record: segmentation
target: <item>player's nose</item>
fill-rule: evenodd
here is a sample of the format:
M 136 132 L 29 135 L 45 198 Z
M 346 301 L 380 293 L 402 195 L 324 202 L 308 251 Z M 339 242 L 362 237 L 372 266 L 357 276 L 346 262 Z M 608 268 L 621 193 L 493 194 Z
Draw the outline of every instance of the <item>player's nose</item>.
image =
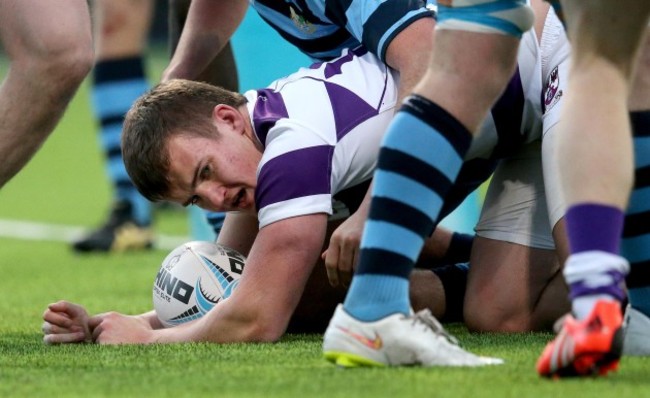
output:
M 220 212 L 225 210 L 225 190 L 223 189 L 217 184 L 213 182 L 206 181 L 198 186 L 196 190 L 198 195 L 203 199 L 203 205 L 202 207 L 208 210 Z

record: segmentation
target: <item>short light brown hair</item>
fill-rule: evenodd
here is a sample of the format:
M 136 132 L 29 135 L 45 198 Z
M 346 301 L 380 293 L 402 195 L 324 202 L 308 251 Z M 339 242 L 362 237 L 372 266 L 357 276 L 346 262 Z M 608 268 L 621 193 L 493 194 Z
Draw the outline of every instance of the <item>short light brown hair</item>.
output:
M 164 200 L 170 189 L 168 175 L 170 161 L 167 143 L 172 136 L 179 135 L 197 136 L 215 138 L 218 133 L 212 122 L 212 112 L 215 106 L 223 104 L 237 108 L 248 102 L 243 95 L 205 83 L 178 79 L 174 79 L 157 85 L 135 102 L 125 117 L 122 135 L 122 153 L 126 169 L 133 183 L 143 196 L 152 201 Z

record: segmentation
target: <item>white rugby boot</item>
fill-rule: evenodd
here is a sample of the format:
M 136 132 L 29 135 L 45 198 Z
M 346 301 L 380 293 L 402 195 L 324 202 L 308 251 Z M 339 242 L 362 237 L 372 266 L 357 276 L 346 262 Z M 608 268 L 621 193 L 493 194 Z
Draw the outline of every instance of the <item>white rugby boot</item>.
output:
M 478 366 L 500 364 L 504 363 L 502 359 L 477 356 L 460 348 L 456 339 L 447 333 L 442 326 L 431 314 L 429 310 L 424 310 L 412 315 L 395 314 L 373 322 L 363 322 L 355 319 L 346 312 L 340 303 L 324 335 L 323 349 L 325 358 L 337 365 L 345 367 L 370 366 L 407 366 L 411 365 L 432 366 Z
M 650 318 L 643 313 L 635 309 L 628 305 L 623 323 L 624 333 L 623 354 L 631 356 L 650 356 Z

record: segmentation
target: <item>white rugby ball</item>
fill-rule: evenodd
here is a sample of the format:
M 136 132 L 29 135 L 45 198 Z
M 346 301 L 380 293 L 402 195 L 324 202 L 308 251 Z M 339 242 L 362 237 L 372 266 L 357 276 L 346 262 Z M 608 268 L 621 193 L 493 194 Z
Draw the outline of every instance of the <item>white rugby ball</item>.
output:
M 156 314 L 165 327 L 175 326 L 203 316 L 220 301 L 229 297 L 237 285 L 246 261 L 245 257 L 234 250 L 212 242 L 194 241 L 183 244 L 173 250 L 163 261 L 153 284 L 153 303 Z

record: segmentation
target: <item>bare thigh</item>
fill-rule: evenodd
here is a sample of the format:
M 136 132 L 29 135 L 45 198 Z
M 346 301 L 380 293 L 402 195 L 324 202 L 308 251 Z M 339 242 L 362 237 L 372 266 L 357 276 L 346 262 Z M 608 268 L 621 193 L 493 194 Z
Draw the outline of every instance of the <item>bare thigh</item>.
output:
M 638 49 L 650 16 L 650 2 L 634 0 L 618 0 L 614 2 L 607 0 L 561 0 L 562 6 L 568 30 L 568 34 L 574 49 L 574 62 L 582 67 L 591 62 L 594 56 L 605 58 L 611 63 L 618 66 L 628 77 L 631 71 L 634 57 Z

